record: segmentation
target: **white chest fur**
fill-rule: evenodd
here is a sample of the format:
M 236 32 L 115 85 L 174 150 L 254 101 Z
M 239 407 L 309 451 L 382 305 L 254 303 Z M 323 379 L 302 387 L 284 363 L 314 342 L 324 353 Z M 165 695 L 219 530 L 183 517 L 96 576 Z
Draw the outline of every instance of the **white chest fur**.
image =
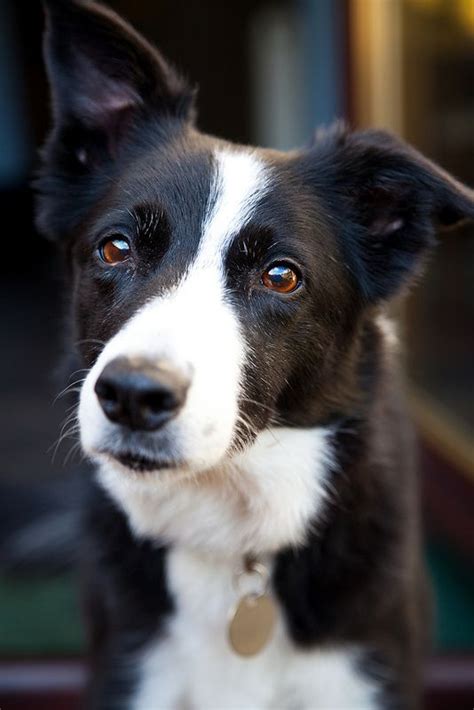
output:
M 328 492 L 328 480 L 332 463 L 331 430 L 326 428 L 301 429 L 275 428 L 261 432 L 253 444 L 242 453 L 222 462 L 220 466 L 192 477 L 181 476 L 175 471 L 132 477 L 115 465 L 101 464 L 100 481 L 126 512 L 136 536 L 154 539 L 206 553 L 227 556 L 251 553 L 259 555 L 277 550 L 287 545 L 302 543 L 310 525 L 321 515 Z
M 223 710 L 228 707 L 243 710 L 301 710 L 332 709 L 371 710 L 376 707 L 377 688 L 357 671 L 356 663 L 359 650 L 351 647 L 310 652 L 297 650 L 287 636 L 281 615 L 271 643 L 257 656 L 249 659 L 237 657 L 227 642 L 227 622 L 229 613 L 238 598 L 232 583 L 233 563 L 175 548 L 169 553 L 167 567 L 168 582 L 176 604 L 176 610 L 168 625 L 166 633 L 146 650 L 140 661 L 139 682 L 132 705 L 133 710 Z

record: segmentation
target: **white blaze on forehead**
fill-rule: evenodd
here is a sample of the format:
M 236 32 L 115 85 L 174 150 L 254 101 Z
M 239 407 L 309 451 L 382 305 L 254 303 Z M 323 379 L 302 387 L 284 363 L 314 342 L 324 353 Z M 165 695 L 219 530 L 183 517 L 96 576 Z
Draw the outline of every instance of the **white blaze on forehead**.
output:
M 221 264 L 232 239 L 238 232 L 250 219 L 260 198 L 264 195 L 268 184 L 268 171 L 263 163 L 253 154 L 249 152 L 237 152 L 217 151 L 214 156 L 216 169 L 211 187 L 207 213 L 203 227 L 203 234 L 200 249 L 198 254 L 197 263 L 208 264 L 214 263 Z
M 105 448 L 118 429 L 105 418 L 94 392 L 95 383 L 105 365 L 116 357 L 144 357 L 154 361 L 161 360 L 191 376 L 192 380 L 185 405 L 179 415 L 165 427 L 172 458 L 185 462 L 194 472 L 213 465 L 227 452 L 232 441 L 239 414 L 238 405 L 245 354 L 245 345 L 237 315 L 226 297 L 224 262 L 228 247 L 241 228 L 247 224 L 267 187 L 269 170 L 252 152 L 217 151 L 214 156 L 215 169 L 199 246 L 195 258 L 177 285 L 144 305 L 107 344 L 87 378 L 81 396 L 80 412 L 81 436 L 85 451 L 93 455 Z

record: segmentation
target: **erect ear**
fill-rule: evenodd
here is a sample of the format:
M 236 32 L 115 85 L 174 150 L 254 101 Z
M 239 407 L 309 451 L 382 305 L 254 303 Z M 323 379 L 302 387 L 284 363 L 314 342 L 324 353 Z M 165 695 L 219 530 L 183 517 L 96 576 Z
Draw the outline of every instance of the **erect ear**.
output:
M 338 126 L 318 138 L 314 145 L 306 154 L 304 160 L 312 162 L 312 183 L 318 182 L 318 193 L 327 204 L 332 214 L 347 266 L 354 274 L 365 299 L 371 302 L 392 297 L 421 270 L 424 255 L 435 243 L 437 227 L 451 227 L 466 219 L 474 219 L 474 193 L 416 151 L 390 134 L 382 131 L 349 132 L 342 127 Z
M 193 92 L 155 49 L 125 22 L 109 9 L 89 0 L 44 0 L 46 15 L 46 28 L 44 44 L 45 61 L 52 94 L 53 114 L 53 129 L 43 152 L 44 167 L 38 185 L 40 192 L 53 192 L 48 185 L 48 180 L 55 183 L 54 189 L 68 186 L 100 171 L 104 164 L 117 158 L 128 134 L 140 119 L 150 115 L 159 120 L 171 117 L 184 121 L 193 117 Z M 38 222 L 43 231 L 51 232 L 46 217 L 40 212 Z M 46 206 L 40 202 L 40 209 Z

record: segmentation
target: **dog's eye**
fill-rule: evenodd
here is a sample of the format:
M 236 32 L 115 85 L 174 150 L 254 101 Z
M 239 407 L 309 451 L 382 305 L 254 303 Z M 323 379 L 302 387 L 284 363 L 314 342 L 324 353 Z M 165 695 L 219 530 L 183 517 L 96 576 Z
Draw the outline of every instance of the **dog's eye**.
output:
M 99 256 L 102 261 L 109 265 L 116 265 L 125 261 L 130 257 L 131 249 L 128 240 L 120 236 L 120 237 L 109 238 L 103 241 L 98 250 Z
M 281 294 L 288 294 L 293 292 L 299 287 L 301 280 L 301 276 L 293 266 L 286 262 L 276 262 L 269 267 L 262 275 L 262 282 L 265 287 Z

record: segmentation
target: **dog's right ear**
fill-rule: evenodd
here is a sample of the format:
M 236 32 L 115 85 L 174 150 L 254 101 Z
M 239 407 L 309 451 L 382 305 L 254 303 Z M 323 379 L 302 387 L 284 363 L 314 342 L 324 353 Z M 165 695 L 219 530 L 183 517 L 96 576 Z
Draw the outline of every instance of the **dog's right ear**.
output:
M 316 191 L 321 203 L 327 206 L 331 226 L 336 235 L 346 269 L 351 275 L 364 301 L 371 304 L 390 299 L 412 283 L 421 272 L 426 256 L 435 244 L 437 229 L 453 227 L 465 220 L 474 220 L 474 192 L 398 138 L 382 130 L 350 131 L 337 124 L 333 128 L 319 133 L 313 146 L 296 159 L 299 170 L 303 170 L 304 180 Z
M 55 210 L 51 203 L 54 195 L 60 199 L 60 193 L 80 189 L 87 178 L 93 178 L 118 157 L 127 137 L 141 118 L 152 115 L 157 120 L 168 118 L 186 121 L 193 117 L 194 92 L 152 46 L 125 22 L 109 9 L 89 0 L 44 0 L 46 23 L 44 50 L 47 71 L 52 93 L 53 128 L 43 152 L 43 170 L 37 184 L 40 195 L 37 223 L 46 236 L 54 237 L 70 227 L 61 220 L 60 213 L 71 215 L 71 208 Z

